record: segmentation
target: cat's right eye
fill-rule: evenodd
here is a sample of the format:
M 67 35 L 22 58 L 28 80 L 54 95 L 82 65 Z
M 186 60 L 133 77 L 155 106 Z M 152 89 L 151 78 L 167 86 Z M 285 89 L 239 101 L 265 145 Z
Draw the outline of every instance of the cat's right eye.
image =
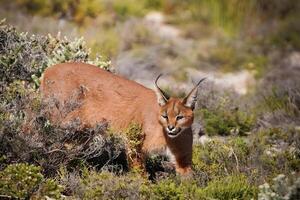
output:
M 162 116 L 164 119 L 168 119 L 168 116 L 167 115 L 163 115 Z

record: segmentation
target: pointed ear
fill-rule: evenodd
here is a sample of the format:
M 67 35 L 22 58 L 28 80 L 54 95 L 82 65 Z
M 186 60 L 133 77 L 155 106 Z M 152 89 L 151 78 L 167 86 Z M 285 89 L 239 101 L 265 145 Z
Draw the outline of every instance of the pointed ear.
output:
M 169 99 L 168 95 L 161 89 L 160 88 L 157 84 L 158 80 L 162 75 L 161 73 L 156 79 L 155 82 L 155 90 L 157 98 L 158 103 L 160 106 L 164 106 L 167 102 Z
M 184 98 L 183 102 L 185 106 L 191 108 L 192 110 L 196 107 L 195 106 L 197 99 L 198 91 L 198 87 L 202 81 L 203 81 L 207 78 L 204 78 L 200 80 L 197 84 L 185 98 Z

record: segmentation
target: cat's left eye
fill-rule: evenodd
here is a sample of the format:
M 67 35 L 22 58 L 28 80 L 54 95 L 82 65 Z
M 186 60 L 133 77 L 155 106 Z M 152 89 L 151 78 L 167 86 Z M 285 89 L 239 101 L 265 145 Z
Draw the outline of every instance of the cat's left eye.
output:
M 177 115 L 179 116 L 176 116 L 176 119 L 177 121 L 184 118 L 185 117 L 181 115 Z

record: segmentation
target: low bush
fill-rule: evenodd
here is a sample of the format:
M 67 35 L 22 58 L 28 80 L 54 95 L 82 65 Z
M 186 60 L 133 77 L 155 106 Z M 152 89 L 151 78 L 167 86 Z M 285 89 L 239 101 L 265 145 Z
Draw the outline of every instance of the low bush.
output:
M 210 198 L 217 199 L 229 200 L 232 199 L 251 199 L 256 198 L 257 192 L 257 188 L 249 183 L 246 177 L 242 175 L 233 175 L 235 176 L 230 176 L 222 178 L 218 180 L 214 180 L 208 183 L 207 187 L 204 188 L 200 193 L 204 198 L 205 199 L 212 199 Z
M 32 198 L 35 199 L 45 199 L 49 198 L 56 199 L 64 199 L 62 193 L 64 189 L 64 187 L 63 186 L 58 184 L 54 179 L 47 179 L 42 182 L 44 183 L 41 183 L 38 190 L 34 193 Z
M 127 143 L 128 145 L 130 150 L 129 155 L 131 159 L 134 159 L 139 157 L 141 152 L 142 144 L 142 142 L 144 138 L 144 136 L 142 132 L 142 128 L 141 125 L 132 123 L 134 124 L 129 125 L 129 126 L 124 132 L 124 133 L 126 136 Z
M 55 99 L 51 99 L 47 104 L 42 103 L 36 90 L 39 85 L 38 79 L 45 68 L 50 65 L 62 62 L 75 61 L 91 62 L 89 51 L 85 48 L 84 41 L 80 39 L 73 41 L 50 37 L 29 36 L 16 32 L 14 28 L 1 24 L 0 31 L 1 36 L 0 57 L 1 86 L 0 99 L 0 191 L 1 197 L 29 198 L 45 199 L 50 198 L 58 199 L 66 197 L 82 199 L 244 199 L 257 198 L 257 186 L 262 184 L 266 181 L 272 183 L 272 178 L 283 172 L 287 176 L 298 176 L 300 163 L 300 138 L 297 115 L 298 97 L 297 90 L 279 90 L 274 97 L 266 98 L 259 112 L 237 102 L 237 96 L 220 93 L 208 93 L 202 92 L 197 113 L 202 119 L 206 133 L 212 137 L 208 143 L 195 145 L 193 151 L 193 164 L 194 174 L 186 178 L 181 178 L 175 175 L 173 166 L 165 155 L 150 155 L 145 160 L 146 170 L 150 175 L 150 182 L 145 171 L 134 167 L 130 168 L 130 161 L 127 156 L 134 158 L 139 156 L 143 137 L 140 125 L 133 124 L 121 134 L 107 131 L 108 124 L 102 123 L 97 126 L 89 128 L 82 128 L 78 120 L 72 121 L 69 126 L 63 128 L 51 123 L 49 119 L 49 111 L 51 106 L 55 106 Z M 259 197 L 263 198 L 271 191 L 279 197 L 287 197 L 297 199 L 298 183 L 282 193 L 272 186 L 260 189 Z M 266 120 L 263 112 L 275 114 L 279 111 L 285 114 L 292 123 L 276 123 L 271 120 Z M 69 112 L 79 104 L 71 99 L 63 110 L 63 115 Z M 103 68 L 108 69 L 110 64 L 99 59 L 93 62 Z M 259 124 L 262 120 L 266 125 Z
M 126 198 L 133 199 L 143 199 L 143 195 L 142 191 L 144 187 L 147 187 L 147 180 L 143 178 L 138 174 L 132 173 L 128 173 L 130 174 L 116 176 L 112 173 L 105 171 L 98 173 L 94 171 L 86 171 L 83 175 L 81 179 L 80 189 L 81 193 L 76 194 L 79 198 L 86 199 L 128 199 Z
M 185 189 L 177 180 L 177 182 L 171 179 L 166 179 L 160 181 L 156 184 L 151 187 L 149 199 L 165 200 L 169 199 L 176 200 L 182 200 L 187 198 L 187 197 L 184 190 Z
M 218 139 L 212 139 L 204 145 L 201 144 L 194 146 L 193 155 L 193 167 L 196 173 L 195 177 L 202 185 L 213 179 L 238 173 L 243 173 L 249 175 L 254 183 L 261 183 L 265 180 L 270 180 L 279 173 L 289 174 L 299 171 L 299 163 L 300 159 L 299 154 L 299 133 L 297 130 L 293 129 L 287 131 L 274 128 L 276 129 L 263 130 L 246 137 L 233 137 L 222 140 Z
M 198 180 L 207 182 L 206 181 L 227 175 L 238 173 L 244 170 L 240 167 L 247 164 L 247 157 L 249 154 L 249 147 L 242 138 L 238 138 L 228 142 L 223 142 L 219 140 L 215 139 L 209 142 L 204 145 L 198 145 L 194 147 L 193 156 L 193 166 L 195 170 L 199 172 L 204 173 L 207 180 Z
M 62 190 L 63 190 L 62 186 L 58 185 L 55 181 L 50 179 L 44 180 L 44 177 L 41 172 L 41 168 L 37 166 L 31 165 L 24 163 L 20 163 L 16 164 L 8 165 L 4 170 L 0 172 L 0 194 L 2 197 L 15 198 L 19 198 L 24 199 L 32 197 L 38 197 L 43 200 L 46 196 L 51 198 L 60 199 Z
M 284 174 L 280 174 L 274 178 L 271 182 L 271 184 L 267 183 L 263 183 L 265 184 L 259 186 L 259 190 L 258 197 L 259 200 L 272 199 L 280 200 L 283 199 L 294 200 L 299 199 L 300 195 L 300 178 L 296 176 L 293 174 L 292 176 L 288 177 L 287 178 Z
M 1 79 L 1 89 L 4 90 L 3 86 L 15 80 L 22 80 L 32 82 L 37 81 L 46 67 L 63 62 L 76 62 L 76 61 L 92 63 L 102 68 L 109 69 L 109 62 L 105 62 L 99 57 L 93 60 L 90 59 L 90 51 L 86 46 L 82 38 L 70 41 L 66 38 L 62 39 L 59 37 L 53 37 L 49 35 L 48 37 L 42 36 L 30 36 L 25 33 L 18 33 L 14 27 L 5 24 L 1 20 L 0 27 L 0 39 L 1 37 L 0 59 L 1 69 L 0 67 Z
M 245 69 L 249 70 L 254 74 L 256 78 L 261 78 L 264 74 L 268 68 L 269 60 L 268 56 L 263 53 L 257 46 L 256 44 L 250 44 L 246 42 L 241 45 L 237 46 L 232 40 L 228 42 L 220 42 L 221 44 L 211 50 L 211 54 L 209 58 L 210 62 L 211 62 L 219 69 L 225 72 L 230 72 Z
M 202 119 L 205 132 L 208 136 L 221 135 L 225 136 L 228 135 L 246 135 L 250 132 L 254 125 L 255 121 L 255 114 L 240 110 L 238 108 L 232 109 L 233 108 L 224 107 L 221 105 L 216 108 L 208 109 L 210 108 L 204 108 L 197 110 L 196 115 L 200 115 L 201 119 Z
M 11 165 L 7 166 L 4 170 L 0 172 L 0 194 L 15 198 L 26 198 L 30 196 L 37 188 L 40 183 L 42 182 L 43 176 L 41 173 L 41 169 L 40 167 L 19 163 L 20 164 Z

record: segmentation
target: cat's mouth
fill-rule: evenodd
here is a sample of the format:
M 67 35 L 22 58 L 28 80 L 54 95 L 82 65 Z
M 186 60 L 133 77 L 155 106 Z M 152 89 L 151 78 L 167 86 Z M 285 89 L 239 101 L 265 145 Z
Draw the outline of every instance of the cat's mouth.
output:
M 167 130 L 169 129 L 166 130 L 168 137 L 173 138 L 177 137 L 180 133 L 182 129 L 181 128 L 177 128 L 171 131 Z

